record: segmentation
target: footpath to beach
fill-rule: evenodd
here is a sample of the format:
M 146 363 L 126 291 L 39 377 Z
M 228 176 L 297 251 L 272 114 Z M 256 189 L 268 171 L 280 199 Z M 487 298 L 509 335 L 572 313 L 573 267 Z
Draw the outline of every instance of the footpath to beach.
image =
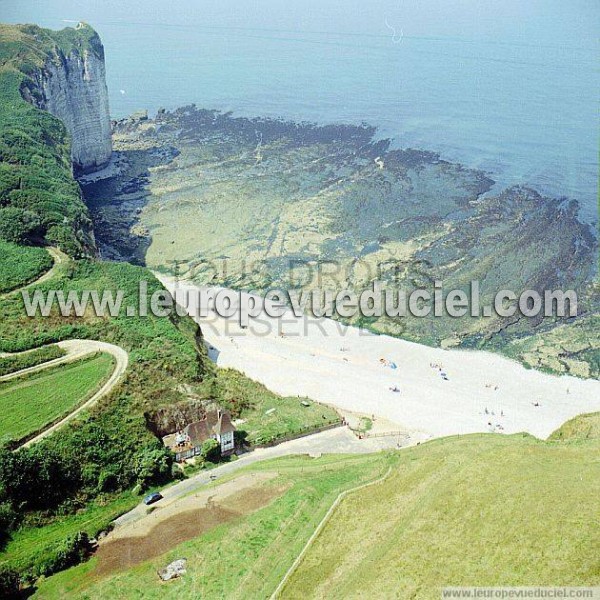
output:
M 279 394 L 305 396 L 341 409 L 384 419 L 407 431 L 419 431 L 433 437 L 478 432 L 514 433 L 527 432 L 544 439 L 566 421 L 579 414 L 600 411 L 600 382 L 564 376 L 559 377 L 528 369 L 515 362 L 496 354 L 478 351 L 443 350 L 390 337 L 374 335 L 354 327 L 344 327 L 334 320 L 295 316 L 289 310 L 282 319 L 269 318 L 265 313 L 242 328 L 235 318 L 226 319 L 211 311 L 207 317 L 197 318 L 198 286 L 156 274 L 171 294 L 178 288 L 190 291 L 189 312 L 201 326 L 211 357 L 219 366 L 236 368 Z

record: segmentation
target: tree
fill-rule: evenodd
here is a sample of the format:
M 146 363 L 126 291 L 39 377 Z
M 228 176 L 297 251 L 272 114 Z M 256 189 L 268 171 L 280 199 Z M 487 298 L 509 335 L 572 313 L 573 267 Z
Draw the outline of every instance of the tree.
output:
M 145 448 L 134 457 L 134 470 L 138 484 L 145 488 L 152 483 L 156 483 L 168 479 L 171 473 L 171 468 L 173 460 L 173 454 L 167 449 L 163 447 L 159 448 Z
M 0 566 L 0 599 L 13 599 L 19 597 L 20 587 L 20 578 L 17 572 L 5 566 Z
M 19 244 L 25 242 L 41 225 L 40 219 L 36 213 L 21 208 L 9 206 L 5 208 L 0 209 L 0 239 L 5 241 Z
M 201 455 L 206 461 L 215 462 L 219 461 L 220 455 L 220 444 L 214 439 L 212 438 L 207 440 L 202 444 L 201 451 Z
M 2 502 L 0 505 L 0 546 L 6 542 L 10 531 L 14 529 L 15 525 L 19 520 L 19 516 L 9 502 Z

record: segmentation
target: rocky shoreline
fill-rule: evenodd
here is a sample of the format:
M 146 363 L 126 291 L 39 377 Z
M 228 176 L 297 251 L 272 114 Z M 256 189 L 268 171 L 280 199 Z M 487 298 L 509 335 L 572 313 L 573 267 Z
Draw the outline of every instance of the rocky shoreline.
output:
M 545 197 L 524 185 L 491 194 L 494 181 L 483 172 L 443 160 L 438 154 L 416 149 L 390 150 L 390 140 L 374 140 L 375 129 L 369 126 L 319 125 L 261 118 L 251 119 L 189 106 L 169 112 L 161 109 L 153 120 L 144 111 L 113 123 L 113 143 L 118 155 L 116 172 L 106 179 L 82 182 L 102 257 L 141 264 L 165 273 L 177 270 L 204 284 L 209 282 L 239 289 L 289 288 L 296 273 L 290 266 L 335 263 L 341 269 L 337 276 L 321 282 L 321 287 L 340 287 L 342 281 L 357 289 L 366 287 L 374 272 L 391 286 L 413 289 L 443 281 L 445 289 L 463 289 L 473 280 L 481 281 L 483 302 L 499 290 L 576 289 L 583 318 L 596 318 L 598 307 L 593 285 L 597 241 L 590 226 L 578 220 L 578 202 Z M 384 319 L 363 319 L 352 324 L 432 345 L 493 348 L 528 356 L 531 364 L 539 367 L 540 349 L 522 348 L 523 340 L 550 334 L 558 324 L 569 326 L 569 322 L 549 319 Z M 594 363 L 595 345 L 582 344 L 579 332 L 571 348 L 561 350 L 552 340 L 540 366 L 569 370 L 559 354 L 577 355 L 577 364 Z M 309 290 L 316 282 L 307 280 L 302 286 Z M 381 273 L 383 264 L 396 266 Z

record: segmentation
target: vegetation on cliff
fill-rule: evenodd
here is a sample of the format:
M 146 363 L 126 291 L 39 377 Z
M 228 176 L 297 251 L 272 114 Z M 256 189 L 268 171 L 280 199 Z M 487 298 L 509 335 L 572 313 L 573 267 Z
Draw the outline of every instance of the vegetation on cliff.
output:
M 172 456 L 147 426 L 146 413 L 188 400 L 188 392 L 210 402 L 244 402 L 247 411 L 261 411 L 263 396 L 274 397 L 261 387 L 247 380 L 236 398 L 226 394 L 217 370 L 207 359 L 198 326 L 189 318 L 125 317 L 99 317 L 90 312 L 81 317 L 64 318 L 55 309 L 48 318 L 27 318 L 20 293 L 0 295 L 0 352 L 18 352 L 73 338 L 97 339 L 119 345 L 129 353 L 129 367 L 120 385 L 88 412 L 32 447 L 13 452 L 14 439 L 0 451 L 0 545 L 8 545 L 0 563 L 13 565 L 29 579 L 66 567 L 73 557 L 84 556 L 73 549 L 71 541 L 84 539 L 78 532 L 94 535 L 123 509 L 117 498 L 126 497 L 128 503 L 140 501 L 125 491 L 137 485 L 139 490 L 171 479 Z M 31 92 L 30 76 L 48 60 L 67 52 L 93 47 L 95 34 L 89 26 L 55 33 L 35 26 L 0 26 L 0 32 L 0 292 L 12 290 L 30 282 L 50 267 L 51 261 L 42 246 L 51 243 L 73 258 L 57 266 L 52 279 L 31 288 L 35 289 L 121 291 L 124 295 L 124 306 L 139 306 L 139 281 L 147 280 L 149 295 L 163 288 L 146 268 L 91 260 L 96 251 L 91 220 L 78 183 L 73 179 L 70 158 L 70 139 L 62 122 L 24 100 Z M 330 417 L 335 413 L 327 409 L 304 412 L 301 426 L 321 426 L 323 411 Z M 37 350 L 32 360 L 53 354 L 47 350 Z M 76 514 L 97 514 L 99 518 L 77 519 Z M 10 368 L 11 359 L 3 359 L 3 368 Z
M 35 280 L 52 267 L 52 258 L 44 249 L 37 247 L 25 247 L 3 241 L 0 240 L 0 256 L 2 257 L 0 261 L 0 293 L 4 293 L 20 287 Z M 0 230 L 2 225 L 0 222 Z
M 78 185 L 73 179 L 70 158 L 70 140 L 66 129 L 62 122 L 48 113 L 38 109 L 24 99 L 22 94 L 32 86 L 31 77 L 35 70 L 43 68 L 45 61 L 51 59 L 53 48 L 60 47 L 68 51 L 73 44 L 85 44 L 93 31 L 89 26 L 78 30 L 64 30 L 59 34 L 31 25 L 16 26 L 0 25 L 0 173 L 0 223 L 6 224 L 0 228 L 0 239 L 12 242 L 32 244 L 41 239 L 58 246 L 71 256 L 78 257 L 93 254 L 95 250 L 91 222 Z

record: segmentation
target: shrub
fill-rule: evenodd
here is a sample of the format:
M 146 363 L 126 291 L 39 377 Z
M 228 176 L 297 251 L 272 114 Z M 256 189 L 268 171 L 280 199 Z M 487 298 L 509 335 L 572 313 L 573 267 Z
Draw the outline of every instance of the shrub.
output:
M 38 216 L 33 212 L 20 208 L 10 206 L 5 208 L 0 209 L 0 239 L 17 244 L 26 242 L 29 238 L 40 226 L 41 222 Z
M 10 531 L 14 529 L 19 520 L 19 516 L 14 509 L 10 502 L 2 502 L 0 505 L 0 545 L 3 545 L 7 540 Z
M 17 572 L 9 568 L 0 565 L 0 599 L 9 599 L 13 600 L 19 596 L 20 586 L 20 578 Z
M 210 439 L 206 440 L 202 445 L 201 450 L 201 456 L 207 461 L 213 462 L 217 462 L 220 458 L 220 446 L 216 439 Z
M 87 533 L 80 531 L 73 535 L 68 537 L 59 545 L 47 554 L 41 562 L 33 568 L 33 576 L 48 576 L 72 566 L 79 564 L 88 557 L 91 551 L 91 546 Z
M 22 355 L 0 358 L 0 376 L 4 375 L 24 369 L 36 366 L 49 361 L 66 355 L 66 352 L 56 345 L 51 345 Z
M 137 479 L 137 483 L 145 489 L 153 483 L 159 483 L 165 481 L 170 477 L 173 460 L 173 454 L 166 448 L 162 447 L 158 448 L 146 448 L 136 455 L 134 459 L 134 469 Z
M 105 470 L 100 473 L 97 487 L 99 492 L 109 492 L 113 491 L 117 489 L 119 485 L 118 480 L 118 475 L 110 470 Z

